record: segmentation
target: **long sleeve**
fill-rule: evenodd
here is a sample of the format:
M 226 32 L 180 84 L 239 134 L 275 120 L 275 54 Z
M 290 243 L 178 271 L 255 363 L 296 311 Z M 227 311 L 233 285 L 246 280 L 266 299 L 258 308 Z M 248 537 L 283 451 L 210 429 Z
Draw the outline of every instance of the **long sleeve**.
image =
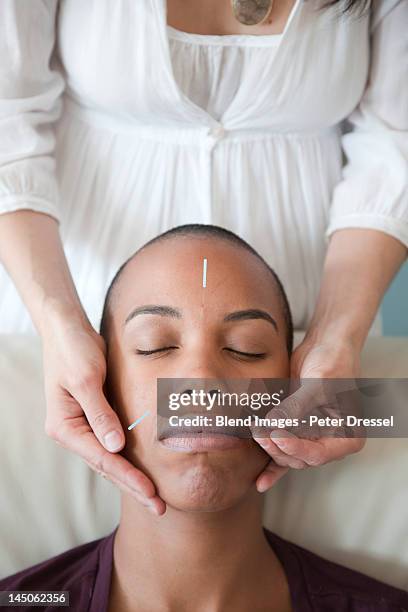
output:
M 64 88 L 64 80 L 60 72 L 53 67 L 53 51 L 55 44 L 56 17 L 58 0 L 1 0 L 0 5 L 0 213 L 10 212 L 22 209 L 29 209 L 49 214 L 59 220 L 58 207 L 58 191 L 55 169 L 54 151 L 55 141 L 53 126 L 61 111 L 61 94 Z
M 353 128 L 351 132 L 343 136 L 343 148 L 347 159 L 342 179 L 334 190 L 331 213 L 327 235 L 339 229 L 353 227 L 377 229 L 393 236 L 408 246 L 408 0 L 374 0 L 371 27 L 371 56 L 369 77 L 364 93 L 358 106 L 349 118 Z

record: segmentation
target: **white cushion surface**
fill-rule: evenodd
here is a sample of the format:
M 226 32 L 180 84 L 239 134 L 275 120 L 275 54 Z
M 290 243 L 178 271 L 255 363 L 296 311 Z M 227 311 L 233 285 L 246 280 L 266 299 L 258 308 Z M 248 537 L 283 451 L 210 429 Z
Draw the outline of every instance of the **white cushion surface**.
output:
M 45 415 L 39 340 L 32 336 L 0 336 L 0 422 L 1 444 L 0 477 L 1 488 L 0 521 L 0 578 L 10 574 L 76 545 L 103 536 L 113 529 L 119 518 L 119 495 L 115 487 L 92 472 L 83 461 L 57 445 L 45 435 L 43 426 Z M 266 496 L 264 519 L 266 526 L 286 537 L 326 557 L 395 585 L 408 589 L 408 445 L 406 439 L 370 439 L 361 453 L 323 467 L 301 471 L 292 470 Z M 363 376 L 408 377 L 408 339 L 372 337 L 368 340 L 363 357 Z

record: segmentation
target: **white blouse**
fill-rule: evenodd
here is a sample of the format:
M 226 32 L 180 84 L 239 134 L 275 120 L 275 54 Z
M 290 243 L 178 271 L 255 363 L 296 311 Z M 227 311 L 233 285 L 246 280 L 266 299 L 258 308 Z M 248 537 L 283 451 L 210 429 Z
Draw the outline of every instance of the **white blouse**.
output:
M 282 35 L 249 36 L 245 35 L 207 35 L 193 34 L 180 31 L 168 25 L 167 30 L 174 77 L 183 94 L 195 104 L 202 108 L 219 121 L 232 102 L 242 82 L 246 80 L 246 72 L 256 66 L 257 71 L 269 70 L 271 60 L 277 49 Z
M 29 208 L 58 218 L 68 261 L 81 299 L 94 325 L 98 325 L 105 291 L 118 266 L 146 240 L 174 225 L 193 222 L 214 223 L 228 227 L 250 242 L 276 270 L 287 289 L 296 327 L 305 327 L 310 319 L 317 296 L 328 235 L 339 228 L 360 227 L 381 230 L 408 244 L 408 87 L 408 0 L 374 0 L 370 11 L 360 17 L 337 17 L 338 6 L 317 11 L 315 0 L 296 0 L 282 36 L 207 36 L 182 33 L 166 25 L 166 0 L 0 0 L 0 213 Z M 0 332 L 27 331 L 33 328 L 10 279 L 0 270 Z M 344 135 L 340 127 L 347 118 L 352 129 Z

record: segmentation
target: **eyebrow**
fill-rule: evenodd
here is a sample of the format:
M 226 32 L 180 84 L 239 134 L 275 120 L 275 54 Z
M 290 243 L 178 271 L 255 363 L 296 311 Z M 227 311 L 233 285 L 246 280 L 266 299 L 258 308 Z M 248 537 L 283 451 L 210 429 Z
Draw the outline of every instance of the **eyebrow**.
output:
M 154 315 L 179 319 L 182 317 L 181 313 L 179 310 L 169 306 L 161 305 L 145 305 L 135 308 L 126 318 L 124 324 L 125 325 L 137 316 L 142 315 Z
M 165 317 L 169 317 L 175 319 L 181 319 L 182 317 L 181 311 L 173 307 L 162 305 L 143 305 L 132 310 L 125 320 L 124 325 L 125 325 L 137 316 L 142 315 L 153 315 Z M 260 319 L 269 322 L 278 332 L 278 327 L 276 321 L 268 312 L 258 309 L 248 309 L 230 313 L 224 317 L 224 322 L 229 322 Z
M 271 324 L 275 329 L 278 333 L 278 326 L 275 319 L 267 312 L 259 309 L 247 309 L 249 310 L 244 310 L 233 312 L 229 314 L 224 318 L 224 322 L 239 321 L 245 320 L 260 319 L 264 320 Z

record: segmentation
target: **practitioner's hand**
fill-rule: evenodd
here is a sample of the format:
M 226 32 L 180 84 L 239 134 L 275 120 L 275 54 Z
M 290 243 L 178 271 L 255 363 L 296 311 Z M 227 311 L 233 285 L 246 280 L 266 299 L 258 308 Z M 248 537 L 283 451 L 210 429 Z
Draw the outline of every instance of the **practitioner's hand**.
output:
M 271 431 L 270 438 L 254 438 L 270 456 L 273 464 L 299 469 L 303 469 L 311 466 L 318 466 L 334 460 L 339 460 L 352 453 L 356 453 L 363 448 L 366 440 L 362 437 L 326 437 L 315 440 L 300 438 L 287 431 L 275 429 Z M 330 378 L 344 378 L 351 379 L 359 376 L 360 364 L 360 356 L 349 342 L 340 342 L 336 344 L 332 342 L 314 344 L 306 338 L 293 353 L 291 364 L 291 378 L 311 378 L 315 379 Z M 298 390 L 283 401 L 280 406 L 269 413 L 268 417 L 300 418 L 320 406 L 324 391 L 323 385 L 317 380 L 301 386 Z M 257 479 L 257 489 L 262 492 L 267 490 L 274 484 L 275 480 L 268 472 L 268 467 Z
M 137 469 L 120 454 L 115 454 L 124 447 L 125 437 L 119 418 L 107 402 L 103 390 L 106 373 L 105 347 L 104 340 L 88 323 L 65 320 L 64 322 L 51 320 L 46 331 L 42 335 L 45 387 L 47 414 L 45 425 L 46 433 L 58 443 L 82 457 L 90 467 L 110 480 L 122 490 L 131 495 L 158 515 L 165 513 L 165 503 L 156 493 L 154 484 L 144 473 Z

